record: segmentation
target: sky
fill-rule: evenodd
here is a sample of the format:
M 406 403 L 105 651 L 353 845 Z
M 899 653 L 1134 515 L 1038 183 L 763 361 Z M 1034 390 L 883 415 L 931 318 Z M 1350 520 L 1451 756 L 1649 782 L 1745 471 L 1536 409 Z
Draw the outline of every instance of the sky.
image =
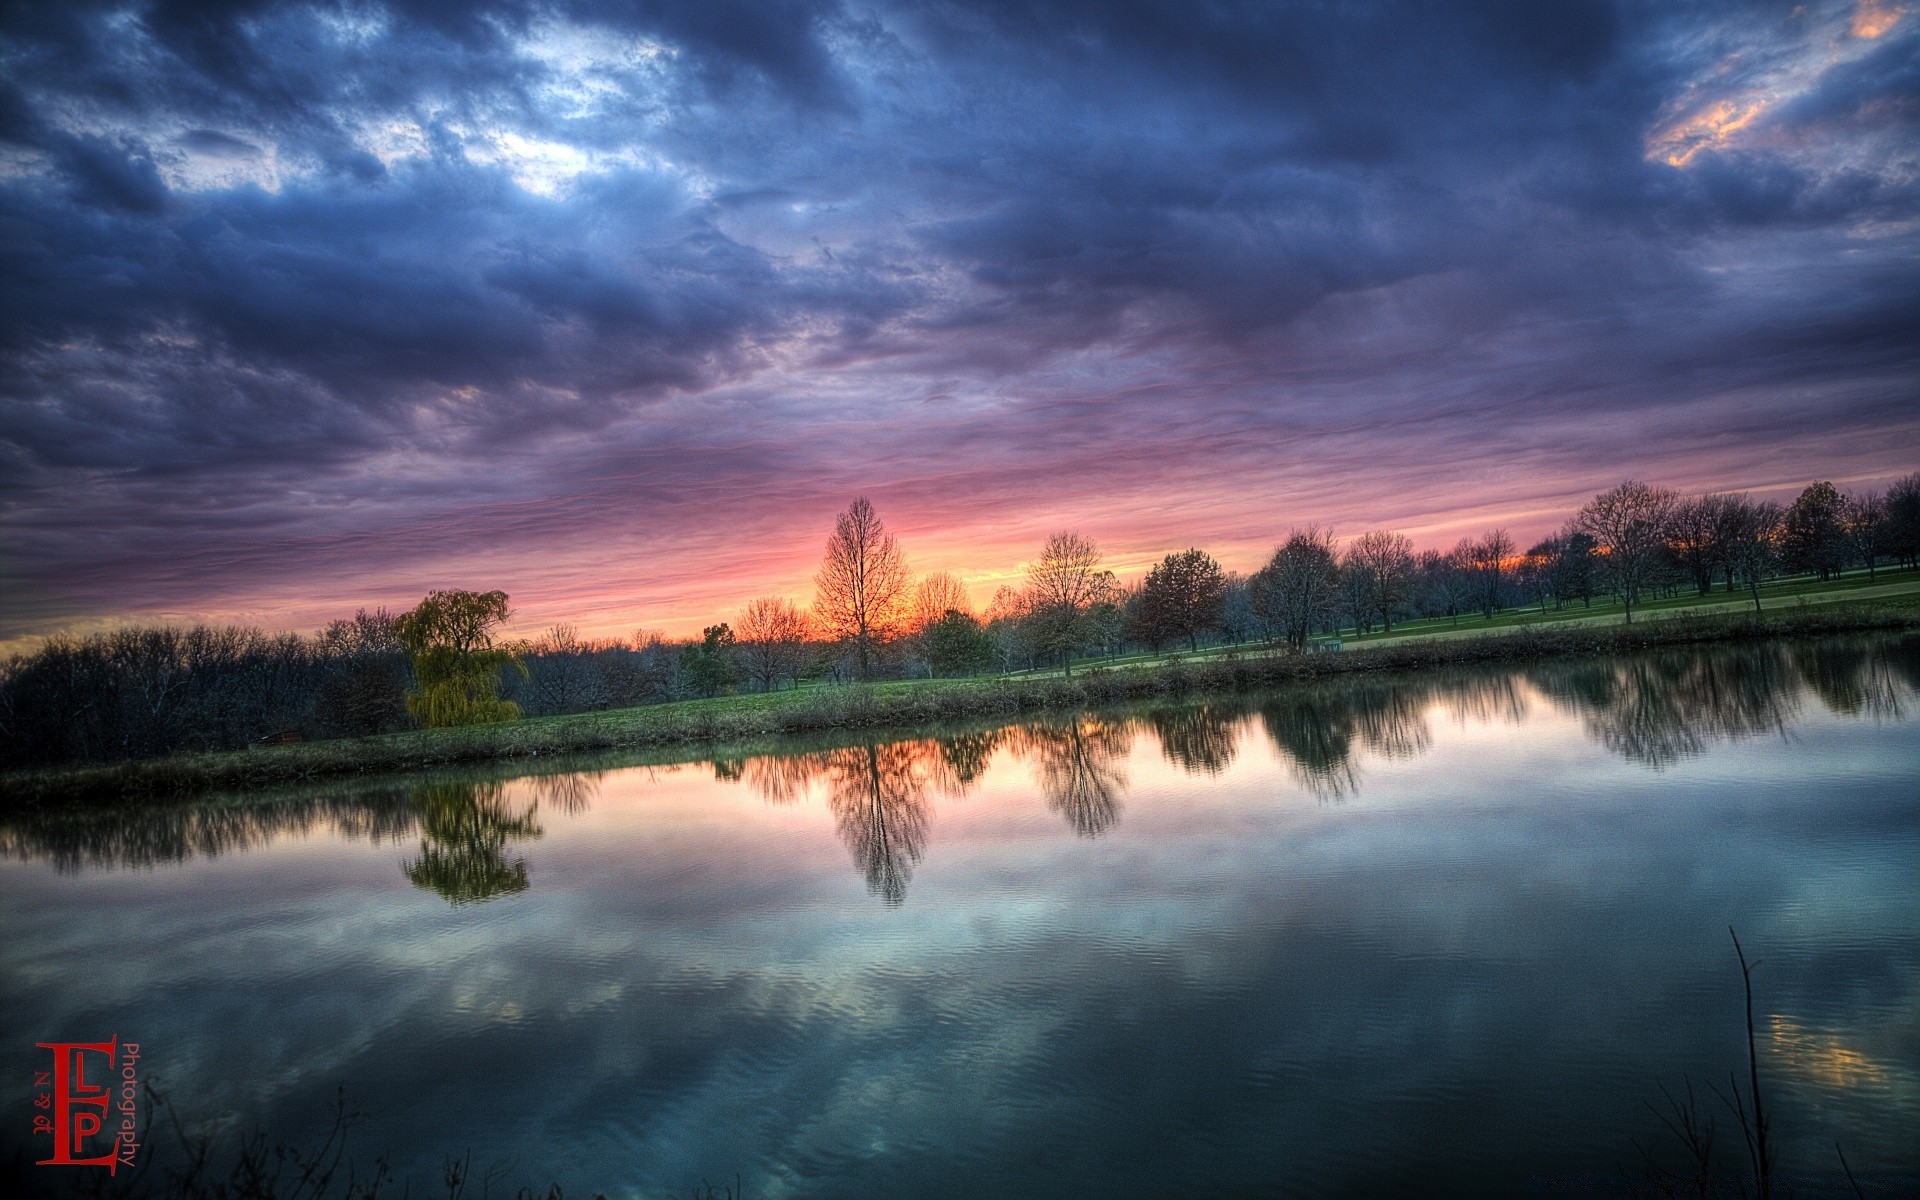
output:
M 1142 4 L 1108 0 L 895 4 L 719 0 L 61 3 L 0 9 L 0 645 L 130 620 L 235 621 L 306 630 L 365 606 L 408 607 L 431 588 L 507 589 L 526 632 L 565 620 L 588 634 L 690 633 L 767 592 L 805 599 L 835 512 L 868 495 L 918 571 L 955 570 L 983 604 L 1057 528 L 1091 534 L 1123 577 L 1190 545 L 1248 571 L 1295 525 L 1404 530 L 1424 548 L 1504 525 L 1526 544 L 1621 478 L 1789 497 L 1813 478 L 1871 489 L 1920 465 L 1920 14 L 1890 0 L 1831 3 Z

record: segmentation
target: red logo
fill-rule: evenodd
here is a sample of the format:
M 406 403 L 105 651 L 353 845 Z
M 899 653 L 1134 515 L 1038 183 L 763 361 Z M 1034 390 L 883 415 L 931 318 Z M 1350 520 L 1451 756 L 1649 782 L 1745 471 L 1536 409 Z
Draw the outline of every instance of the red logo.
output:
M 52 1070 L 35 1072 L 36 1096 L 34 1106 L 51 1112 L 34 1116 L 33 1127 L 35 1134 L 52 1134 L 52 1155 L 37 1164 L 105 1167 L 112 1175 L 119 1165 L 132 1166 L 138 1147 L 137 1132 L 140 1044 L 119 1042 L 117 1036 L 105 1043 L 38 1043 L 53 1054 Z

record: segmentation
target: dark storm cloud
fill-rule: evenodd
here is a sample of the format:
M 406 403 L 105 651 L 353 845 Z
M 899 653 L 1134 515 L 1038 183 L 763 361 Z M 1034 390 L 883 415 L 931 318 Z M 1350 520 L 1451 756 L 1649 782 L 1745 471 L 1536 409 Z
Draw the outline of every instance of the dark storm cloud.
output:
M 0 21 L 1 490 L 12 566 L 75 612 L 221 609 L 221 595 L 299 592 L 302 566 L 273 546 L 356 543 L 368 522 L 543 543 L 578 529 L 582 497 L 647 497 L 647 521 L 685 551 L 749 517 L 729 496 L 830 512 L 851 488 L 920 494 L 928 445 L 963 446 L 973 511 L 1127 491 L 1110 464 L 1159 438 L 1158 486 L 1183 504 L 1226 457 L 1244 491 L 1291 491 L 1257 453 L 1290 438 L 1292 471 L 1365 431 L 1364 469 L 1319 510 L 1349 512 L 1385 492 L 1451 494 L 1440 510 L 1542 499 L 1546 483 L 1677 461 L 1720 483 L 1774 483 L 1762 439 L 1799 442 L 1810 472 L 1874 476 L 1902 464 L 1851 458 L 1834 438 L 1911 429 L 1916 321 L 1916 18 L 1891 7 L 1481 3 L 1469 5 L 504 3 L 293 4 L 245 2 L 16 5 Z M 236 590 L 205 571 L 200 600 L 138 568 L 159 529 L 182 556 L 235 565 Z M 649 486 L 674 446 L 705 472 L 698 508 Z M 1730 422 L 1693 443 L 1639 440 L 1682 410 Z M 482 501 L 524 514 L 500 526 L 471 525 Z M 1034 486 L 1033 462 L 1054 464 L 1053 495 Z

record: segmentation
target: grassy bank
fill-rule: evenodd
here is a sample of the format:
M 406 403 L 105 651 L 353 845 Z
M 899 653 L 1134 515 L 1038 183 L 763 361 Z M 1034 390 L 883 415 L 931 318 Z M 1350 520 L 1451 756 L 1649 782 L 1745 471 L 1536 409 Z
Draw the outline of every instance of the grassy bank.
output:
M 1474 638 L 1491 633 L 1546 626 L 1578 626 L 1626 624 L 1626 612 L 1617 597 L 1600 596 L 1588 604 L 1572 603 L 1558 609 L 1533 606 L 1504 609 L 1489 618 L 1472 611 L 1454 617 L 1413 618 L 1396 623 L 1391 632 L 1377 630 L 1357 635 L 1349 628 L 1338 636 L 1347 650 L 1415 640 Z M 1920 573 L 1883 568 L 1871 576 L 1864 568 L 1822 581 L 1808 575 L 1769 581 L 1760 591 L 1763 615 L 1815 605 L 1862 603 L 1920 606 Z M 1681 615 L 1738 615 L 1754 613 L 1754 602 L 1745 591 L 1716 591 L 1704 596 L 1690 592 L 1644 601 L 1634 606 L 1635 622 Z M 1170 655 L 1164 652 L 1133 652 L 1113 657 L 1076 659 L 1075 671 L 1091 666 L 1114 668 L 1163 663 Z M 1192 652 L 1179 652 L 1177 657 L 1190 662 L 1248 653 L 1248 647 L 1211 646 Z M 1013 673 L 1027 678 L 1058 674 L 1058 666 Z
M 1920 628 L 1920 602 L 1876 601 L 1798 607 L 1762 614 L 1682 614 L 1611 626 L 1559 624 L 1447 639 L 1410 639 L 1322 654 L 1246 654 L 1084 671 L 1071 677 L 1002 677 L 913 681 L 720 698 L 454 729 L 433 730 L 98 766 L 18 773 L 0 778 L 7 804 L 28 805 L 66 799 L 107 798 L 244 788 L 341 776 L 595 751 L 698 748 L 763 742 L 772 737 L 851 728 L 910 728 L 960 718 L 998 718 L 1194 693 L 1231 693 L 1318 679 L 1459 664 L 1508 663 L 1726 641 Z

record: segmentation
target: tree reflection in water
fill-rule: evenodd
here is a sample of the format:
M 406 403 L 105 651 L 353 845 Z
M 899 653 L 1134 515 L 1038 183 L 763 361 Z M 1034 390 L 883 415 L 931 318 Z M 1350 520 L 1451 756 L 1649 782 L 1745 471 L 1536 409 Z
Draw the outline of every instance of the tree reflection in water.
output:
M 1387 758 L 1414 758 L 1432 744 L 1427 714 L 1437 706 L 1464 720 L 1521 723 L 1543 702 L 1578 717 L 1586 734 L 1619 755 L 1659 770 L 1719 741 L 1778 733 L 1814 701 L 1841 715 L 1891 720 L 1908 712 L 1920 687 L 1920 636 L 1764 642 L 1542 664 L 1520 671 L 1492 667 L 1334 682 L 1240 699 L 1156 707 L 1141 717 L 1093 713 L 1001 729 L 714 763 L 716 777 L 743 781 L 771 803 L 794 803 L 821 785 L 838 832 L 870 888 L 890 906 L 901 903 L 928 842 L 932 794 L 962 796 L 977 784 L 1002 746 L 1029 762 L 1045 802 L 1078 836 L 1097 837 L 1116 828 L 1129 781 L 1123 765 L 1141 725 L 1153 730 L 1167 761 L 1194 775 L 1215 775 L 1232 765 L 1251 716 L 1308 793 L 1327 800 L 1353 796 L 1360 785 L 1359 752 Z M 420 786 L 373 786 L 343 780 L 275 801 L 44 807 L 0 819 L 0 857 L 52 863 L 63 872 L 101 866 L 152 866 L 243 850 L 320 829 L 377 843 L 420 837 L 419 855 L 403 865 L 407 879 L 460 905 L 527 890 L 527 861 L 510 853 L 512 842 L 541 837 L 538 811 L 574 813 L 590 804 L 601 775 L 575 772 L 496 783 L 440 777 Z
M 524 857 L 508 862 L 505 855 L 508 840 L 538 838 L 543 832 L 535 820 L 537 801 L 509 802 L 500 783 L 433 783 L 415 789 L 412 797 L 421 814 L 422 839 L 418 857 L 403 865 L 403 872 L 415 886 L 433 890 L 456 906 L 525 891 L 529 885 Z
M 1359 776 L 1351 758 L 1355 731 L 1353 710 L 1344 704 L 1329 704 L 1326 697 L 1306 693 L 1278 695 L 1260 706 L 1258 713 L 1262 729 L 1289 764 L 1300 786 L 1320 799 L 1341 799 L 1355 794 Z
M 831 752 L 825 776 L 829 787 L 828 802 L 840 836 L 864 875 L 869 890 L 894 907 L 903 902 L 912 871 L 924 852 L 930 820 L 930 806 L 926 797 L 929 776 L 925 743 L 869 744 Z
M 1804 685 L 1780 646 L 1752 646 L 1732 650 L 1647 654 L 1629 659 L 1571 663 L 1532 671 L 1526 676 L 1534 688 L 1558 706 L 1579 714 L 1588 735 L 1622 756 L 1658 769 L 1703 752 L 1713 741 L 1779 732 L 1800 710 Z
M 934 738 L 890 743 L 869 742 L 825 751 L 750 759 L 740 766 L 740 776 L 771 803 L 790 804 L 807 795 L 816 783 L 824 785 L 837 831 L 871 890 L 890 906 L 903 903 L 914 867 L 924 852 L 931 814 L 928 792 L 935 786 L 948 795 L 962 794 L 973 785 L 991 752 L 992 745 L 950 749 Z
M 1120 763 L 1132 749 L 1132 730 L 1126 722 L 1105 719 L 1089 714 L 1061 723 L 1038 723 L 1017 729 L 1014 740 L 1015 750 L 1034 765 L 1040 787 L 1050 809 L 1060 814 L 1077 835 L 1096 838 L 1117 824 L 1128 779 Z
M 1894 655 L 1873 653 L 1864 643 L 1815 643 L 1795 648 L 1793 663 L 1814 693 L 1836 714 L 1869 717 L 1880 720 L 1896 719 L 1905 714 L 1902 693 L 1903 673 Z M 1910 673 L 1904 681 L 1910 690 L 1914 685 Z
M 1237 752 L 1237 730 L 1242 714 L 1217 703 L 1194 703 L 1176 707 L 1156 709 L 1148 713 L 1147 720 L 1159 741 L 1164 758 L 1191 774 L 1219 775 L 1230 766 Z

